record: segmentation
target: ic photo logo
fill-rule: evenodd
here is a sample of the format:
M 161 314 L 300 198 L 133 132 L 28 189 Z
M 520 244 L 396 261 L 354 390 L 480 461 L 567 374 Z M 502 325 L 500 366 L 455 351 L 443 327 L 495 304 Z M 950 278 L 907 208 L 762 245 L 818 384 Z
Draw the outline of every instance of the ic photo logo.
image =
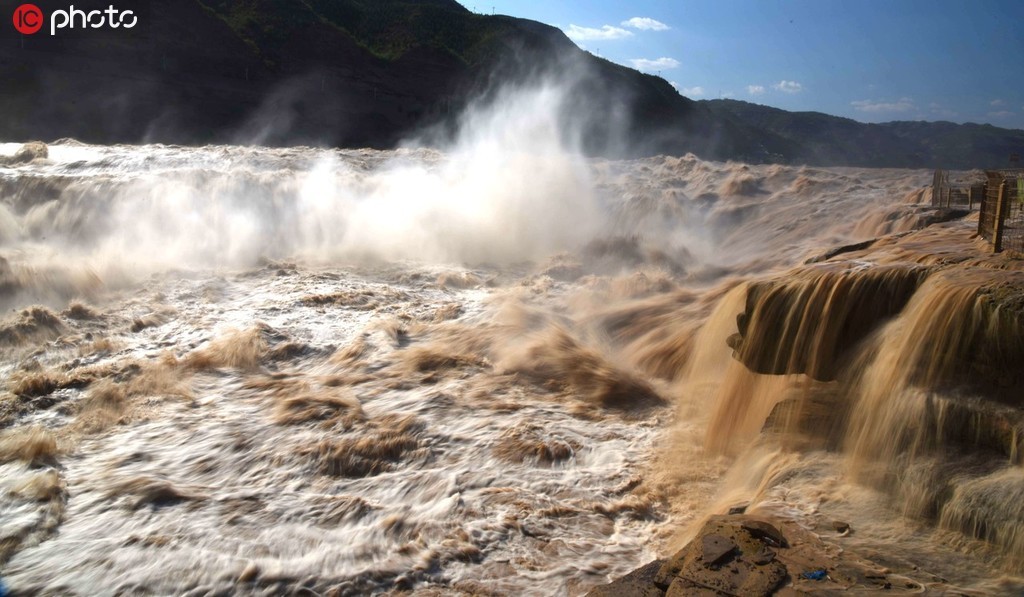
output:
M 49 27 L 51 36 L 57 35 L 57 30 L 68 29 L 101 29 L 105 28 L 116 29 L 130 29 L 138 25 L 138 18 L 132 10 L 119 10 L 111 4 L 104 10 L 90 10 L 76 9 L 74 5 L 70 5 L 67 9 L 55 10 L 49 15 Z M 38 32 L 43 26 L 46 16 L 40 8 L 33 4 L 22 4 L 15 9 L 13 16 L 13 23 L 16 30 L 23 35 L 32 35 Z
M 30 35 L 39 31 L 42 26 L 44 18 L 41 10 L 36 6 L 32 4 L 23 4 L 15 9 L 13 17 L 14 28 L 20 33 L 26 35 Z

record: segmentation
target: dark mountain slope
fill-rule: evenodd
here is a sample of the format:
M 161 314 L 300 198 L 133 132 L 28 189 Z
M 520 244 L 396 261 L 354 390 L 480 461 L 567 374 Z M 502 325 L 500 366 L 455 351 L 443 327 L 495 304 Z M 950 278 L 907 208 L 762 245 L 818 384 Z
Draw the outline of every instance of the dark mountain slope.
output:
M 512 17 L 475 15 L 454 1 L 346 0 L 174 0 L 149 5 L 142 25 L 128 37 L 114 37 L 93 32 L 63 32 L 59 37 L 14 35 L 8 27 L 0 41 L 0 77 L 5 83 L 0 94 L 0 139 L 74 137 L 91 142 L 240 142 L 388 147 L 411 135 L 452 131 L 455 118 L 469 101 L 492 96 L 502 86 L 521 84 L 543 76 L 568 81 L 573 103 L 564 110 L 570 129 L 579 130 L 586 150 L 601 154 L 672 153 L 697 152 L 708 157 L 762 159 L 756 134 L 739 134 L 735 124 L 717 119 L 705 108 L 679 95 L 663 80 L 602 60 L 578 49 L 558 28 Z
M 965 124 L 961 125 L 948 122 L 893 122 L 878 124 L 868 124 L 815 112 L 792 112 L 736 100 L 712 100 L 700 102 L 718 117 L 755 128 L 773 135 L 784 143 L 777 153 L 774 145 L 768 148 L 770 152 L 782 154 L 778 161 L 824 165 L 845 165 L 891 167 L 935 167 L 952 168 L 995 167 L 1006 166 L 1009 154 L 1024 152 L 1024 131 L 998 128 L 990 125 Z
M 796 114 L 740 102 L 695 102 L 679 95 L 665 80 L 601 59 L 579 49 L 559 29 L 520 18 L 474 14 L 451 0 L 172 0 L 132 4 L 142 12 L 141 25 L 130 32 L 64 31 L 57 35 L 18 36 L 7 22 L 0 30 L 0 140 L 71 137 L 92 142 L 131 142 L 305 144 L 386 148 L 413 136 L 439 142 L 455 130 L 457 117 L 471 101 L 494 101 L 501 89 L 557 80 L 569 98 L 560 113 L 567 137 L 578 139 L 589 153 L 612 156 L 693 152 L 706 158 L 797 163 L 900 166 L 987 165 L 1020 145 L 1021 132 L 969 125 L 901 123 L 866 125 L 821 114 Z

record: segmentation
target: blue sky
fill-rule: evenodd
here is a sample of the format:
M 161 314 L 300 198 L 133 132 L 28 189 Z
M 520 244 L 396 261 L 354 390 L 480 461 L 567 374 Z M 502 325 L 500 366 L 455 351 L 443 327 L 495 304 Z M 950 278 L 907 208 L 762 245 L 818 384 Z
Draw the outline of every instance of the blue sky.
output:
M 868 0 L 636 0 L 629 2 L 590 2 L 579 0 L 463 0 L 461 4 L 477 12 L 504 14 L 536 20 L 559 27 L 581 47 L 610 60 L 663 76 L 688 97 L 696 99 L 733 98 L 791 110 L 813 110 L 869 122 L 900 120 L 942 120 L 987 123 L 1010 128 L 1024 128 L 1024 1 Z

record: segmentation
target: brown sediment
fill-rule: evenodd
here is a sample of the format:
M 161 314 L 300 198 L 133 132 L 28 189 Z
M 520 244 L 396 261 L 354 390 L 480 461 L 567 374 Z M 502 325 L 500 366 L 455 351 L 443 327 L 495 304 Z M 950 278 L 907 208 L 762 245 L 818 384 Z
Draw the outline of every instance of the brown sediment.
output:
M 157 309 L 152 312 L 133 319 L 130 330 L 135 333 L 142 331 L 149 328 L 160 326 L 170 321 L 177 314 L 177 310 L 171 307 L 164 306 Z
M 78 351 L 80 356 L 105 355 L 116 352 L 122 348 L 123 344 L 119 341 L 111 338 L 104 337 L 96 339 L 89 340 L 84 343 L 79 345 Z
M 644 271 L 638 271 L 626 276 L 614 278 L 611 283 L 610 294 L 612 298 L 623 299 L 629 299 L 670 292 L 678 287 L 673 274 L 664 270 L 649 269 Z
M 55 372 L 38 370 L 16 372 L 8 379 L 8 388 L 11 393 L 22 398 L 27 398 L 46 395 L 61 387 L 65 387 L 65 376 Z
M 269 349 L 266 355 L 266 359 L 270 361 L 292 361 L 315 353 L 316 351 L 313 347 L 305 343 L 292 341 L 284 341 Z
M 728 176 L 718 189 L 718 193 L 723 196 L 733 196 L 752 195 L 762 192 L 761 183 L 760 179 L 747 172 L 741 171 L 737 171 Z
M 45 502 L 60 498 L 65 489 L 63 480 L 57 470 L 49 468 L 31 475 L 27 478 L 22 479 L 12 486 L 11 493 L 22 499 L 38 502 Z
M 410 326 L 396 318 L 388 318 L 388 319 L 377 322 L 374 328 L 385 334 L 389 339 L 393 347 L 399 348 L 407 344 L 411 331 Z
M 58 303 L 76 297 L 93 297 L 105 286 L 100 278 L 88 268 L 77 267 L 47 260 L 35 262 L 30 259 L 25 262 L 13 263 L 9 260 L 0 256 L 0 302 L 7 306 L 23 307 L 33 302 L 42 302 L 48 304 Z
M 43 368 L 37 365 L 13 373 L 8 381 L 8 390 L 19 397 L 28 398 L 46 395 L 61 389 L 82 389 L 97 380 L 116 376 L 125 379 L 132 377 L 142 369 L 142 364 L 130 359 L 122 362 L 109 362 L 84 366 L 73 366 L 69 368 Z
M 631 364 L 649 375 L 668 380 L 676 380 L 682 376 L 693 349 L 693 341 L 701 318 L 697 294 L 689 291 L 676 291 L 643 300 L 626 302 L 612 301 L 613 308 L 605 308 L 592 316 L 592 320 L 621 347 L 618 351 L 625 356 Z
M 21 512 L 32 511 L 34 520 L 30 523 L 13 525 L 6 528 L 3 536 L 0 540 L 0 565 L 6 564 L 17 552 L 45 540 L 53 535 L 63 521 L 68 498 L 66 484 L 59 470 L 52 467 L 57 464 L 55 457 L 56 451 L 49 445 L 41 448 L 37 445 L 30 451 L 37 452 L 31 459 L 23 459 L 31 468 L 23 470 L 10 480 L 9 491 L 4 497 L 7 507 L 15 507 Z M 52 453 L 48 456 L 43 457 L 41 453 Z M 0 446 L 6 441 L 0 439 Z
M 573 458 L 581 446 L 576 442 L 555 437 L 547 430 L 538 425 L 532 424 L 515 426 L 505 431 L 498 440 L 493 449 L 494 454 L 501 459 L 515 463 L 527 462 L 544 466 L 556 465 Z
M 129 406 L 127 392 L 125 387 L 109 379 L 104 379 L 94 384 L 87 392 L 85 397 L 79 404 L 77 419 L 77 427 L 87 433 L 94 433 L 102 431 L 119 422 Z
M 340 438 L 325 438 L 315 445 L 302 448 L 301 453 L 309 458 L 320 474 L 339 477 L 363 477 L 374 476 L 390 470 L 401 460 L 411 455 L 422 451 L 421 438 L 423 425 L 413 417 L 386 416 L 368 421 L 366 425 Z
M 487 367 L 489 364 L 487 360 L 479 355 L 456 352 L 452 352 L 452 347 L 443 343 L 431 344 L 429 343 L 408 348 L 402 351 L 400 358 L 405 367 L 411 372 L 422 373 L 467 367 Z
M 361 310 L 374 310 L 382 306 L 388 305 L 397 301 L 409 299 L 408 293 L 395 289 L 386 287 L 377 289 L 365 289 L 345 290 L 322 294 L 308 295 L 300 299 L 301 304 L 316 306 L 337 306 Z
M 257 326 L 244 330 L 229 330 L 211 341 L 204 347 L 188 354 L 182 360 L 185 367 L 195 370 L 207 370 L 219 368 L 231 368 L 247 371 L 257 371 L 268 354 L 268 343 L 264 336 L 268 329 L 263 326 Z
M 111 500 L 128 497 L 127 505 L 128 509 L 136 510 L 147 506 L 155 508 L 170 506 L 185 502 L 193 502 L 205 499 L 204 495 L 199 492 L 182 488 L 163 478 L 152 476 L 141 476 L 113 484 L 107 492 L 107 499 Z
M 98 320 L 101 316 L 100 312 L 89 306 L 83 303 L 75 301 L 69 304 L 68 308 L 61 313 L 63 317 L 76 320 L 85 321 Z
M 132 406 L 131 398 L 142 396 L 191 398 L 190 373 L 182 368 L 173 356 L 166 354 L 159 358 L 146 361 L 131 359 L 63 369 L 53 368 L 45 369 L 37 367 L 15 372 L 8 381 L 8 389 L 14 397 L 3 402 L 5 416 L 20 416 L 34 411 L 48 409 L 60 403 L 62 413 L 72 412 L 78 414 L 75 429 L 85 431 L 99 431 L 108 427 L 130 411 Z M 56 391 L 69 389 L 84 390 L 83 398 L 78 401 L 70 400 L 74 395 L 55 396 Z
M 308 515 L 319 524 L 326 526 L 335 526 L 341 523 L 349 522 L 361 519 L 379 508 L 361 497 L 344 495 L 319 495 L 314 497 Z
M 127 396 L 172 396 L 187 399 L 192 399 L 193 395 L 190 385 L 190 376 L 182 370 L 182 363 L 171 354 L 165 352 L 157 358 L 148 361 L 128 363 L 123 379 L 114 379 L 125 383 Z
M 478 276 L 470 272 L 446 272 L 439 275 L 436 281 L 437 285 L 443 288 L 462 289 L 474 288 L 480 286 L 483 282 Z
M 55 435 L 49 430 L 36 426 L 22 428 L 6 431 L 0 435 L 0 463 L 14 461 L 21 461 L 28 464 L 37 465 L 52 465 L 60 453 Z
M 7 318 L 0 323 L 0 345 L 16 346 L 32 342 L 45 342 L 55 339 L 67 329 L 57 314 L 45 307 L 39 306 L 34 306 L 22 310 L 15 316 Z
M 580 345 L 566 330 L 555 325 L 546 330 L 527 335 L 519 346 L 502 350 L 496 366 L 500 371 L 516 374 L 550 390 L 567 392 L 572 396 L 605 408 L 629 409 L 656 406 L 665 403 L 653 387 L 641 378 L 614 365 L 593 350 Z
M 188 400 L 192 398 L 189 375 L 171 355 L 166 354 L 161 358 L 153 361 L 121 363 L 118 369 L 94 380 L 79 403 L 75 428 L 88 434 L 100 432 L 131 417 L 136 407 L 135 397 L 176 397 Z
M 556 280 L 571 282 L 580 278 L 584 273 L 584 268 L 582 263 L 577 257 L 567 253 L 560 253 L 548 258 L 539 268 L 538 274 Z
M 630 495 L 607 502 L 596 502 L 589 505 L 594 512 L 613 519 L 624 516 L 640 520 L 649 520 L 658 518 L 660 503 L 651 495 L 646 494 L 642 495 Z
M 312 388 L 308 382 L 295 381 L 285 384 L 275 383 L 269 387 L 275 403 L 273 416 L 275 423 L 282 425 L 294 425 L 315 422 L 325 428 L 348 429 L 357 421 L 363 418 L 363 413 L 358 399 L 339 388 Z M 267 380 L 262 383 L 251 380 L 246 382 L 245 387 L 268 389 Z
M 458 318 L 462 313 L 462 307 L 457 303 L 450 303 L 434 309 L 433 318 L 433 322 L 440 322 L 453 320 Z
M 347 345 L 336 350 L 329 359 L 331 363 L 342 365 L 351 365 L 357 362 L 365 355 L 368 350 L 368 346 L 364 337 L 360 336 Z

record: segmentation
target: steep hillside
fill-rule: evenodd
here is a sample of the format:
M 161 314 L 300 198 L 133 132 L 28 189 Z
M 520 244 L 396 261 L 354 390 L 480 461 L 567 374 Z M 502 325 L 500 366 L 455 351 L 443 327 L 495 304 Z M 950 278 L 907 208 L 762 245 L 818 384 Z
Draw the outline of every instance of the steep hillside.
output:
M 0 27 L 0 140 L 74 138 L 97 143 L 123 142 L 301 144 L 387 148 L 413 136 L 439 143 L 454 130 L 458 116 L 470 102 L 494 100 L 501 89 L 543 80 L 557 80 L 571 100 L 558 114 L 566 135 L 578 140 L 589 154 L 611 156 L 695 153 L 705 158 L 762 162 L 925 167 L 966 167 L 999 164 L 1011 150 L 1020 151 L 1024 132 L 971 125 L 904 123 L 867 125 L 822 114 L 793 113 L 735 101 L 695 102 L 682 96 L 664 80 L 605 60 L 579 49 L 559 29 L 526 19 L 472 13 L 453 0 L 177 0 L 138 4 L 141 25 L 129 33 L 77 31 L 20 36 L 9 26 Z
M 708 140 L 735 136 L 732 125 L 720 123 L 704 108 L 676 93 L 664 80 L 604 61 L 580 50 L 557 28 L 522 19 L 472 14 L 454 1 L 264 0 L 177 0 L 148 6 L 142 25 L 128 37 L 90 34 L 14 36 L 6 28 L 0 43 L 0 77 L 5 83 L 0 99 L 0 139 L 75 137 L 87 141 L 227 142 L 388 147 L 409 136 L 427 130 L 444 132 L 468 101 L 493 94 L 496 89 L 547 73 L 572 80 L 572 95 L 585 99 L 566 112 L 584 132 L 585 147 L 594 154 L 622 153 L 622 148 L 642 140 L 630 153 L 693 152 L 724 157 Z M 734 153 L 747 147 L 728 147 Z

